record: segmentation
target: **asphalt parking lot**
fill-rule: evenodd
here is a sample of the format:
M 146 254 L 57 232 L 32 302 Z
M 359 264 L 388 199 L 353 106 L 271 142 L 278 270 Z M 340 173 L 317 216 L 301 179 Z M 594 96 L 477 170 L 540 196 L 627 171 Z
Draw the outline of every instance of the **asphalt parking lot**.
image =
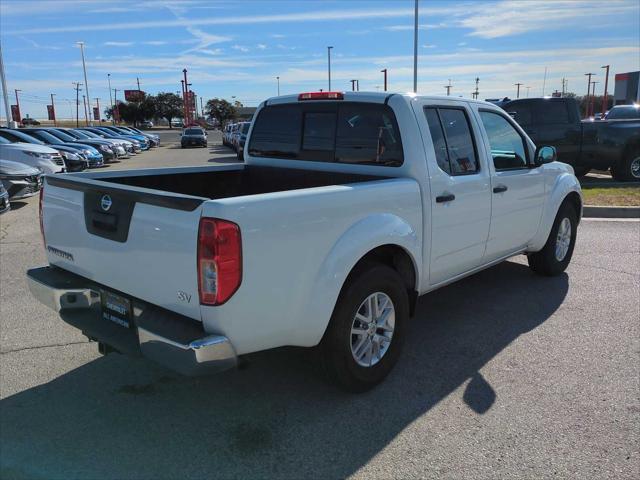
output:
M 23 274 L 27 268 L 45 263 L 37 216 L 37 197 L 31 197 L 0 218 L 0 359 L 0 478 L 133 478 L 137 479 L 212 478 L 506 478 L 637 478 L 640 466 L 640 222 L 585 220 L 580 225 L 573 261 L 565 275 L 546 279 L 531 274 L 522 256 L 423 297 L 411 326 L 403 357 L 390 377 L 374 391 L 353 397 L 325 383 L 308 350 L 286 349 L 251 355 L 240 369 L 205 378 L 183 378 L 143 360 L 132 360 L 116 354 L 100 357 L 96 346 L 29 296 Z M 176 133 L 163 134 L 164 147 L 109 167 L 115 169 L 235 162 L 235 155 L 219 146 L 218 134 L 211 134 L 208 149 L 180 150 Z

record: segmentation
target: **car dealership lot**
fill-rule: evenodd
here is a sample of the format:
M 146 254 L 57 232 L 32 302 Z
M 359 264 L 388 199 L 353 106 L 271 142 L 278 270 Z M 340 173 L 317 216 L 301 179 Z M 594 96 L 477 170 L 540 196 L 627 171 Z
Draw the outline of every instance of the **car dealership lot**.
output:
M 191 478 L 212 477 L 332 478 L 352 475 L 362 478 L 418 477 L 471 478 L 522 477 L 633 478 L 640 467 L 638 418 L 640 414 L 638 365 L 640 361 L 640 222 L 584 220 L 579 229 L 577 246 L 568 273 L 551 279 L 534 276 L 520 257 L 421 298 L 403 357 L 389 379 L 370 393 L 357 396 L 345 394 L 323 382 L 312 352 L 288 349 L 252 355 L 238 370 L 207 378 L 183 378 L 143 360 L 132 360 L 118 355 L 98 356 L 97 347 L 32 298 L 26 288 L 25 269 L 45 262 L 37 216 L 37 196 L 14 205 L 14 210 L 1 217 L 0 380 L 0 473 L 3 478 Z M 220 146 L 219 133 L 210 132 L 208 148 L 180 149 L 178 132 L 162 133 L 163 146 L 106 168 L 115 169 L 208 164 L 235 161 L 233 152 Z

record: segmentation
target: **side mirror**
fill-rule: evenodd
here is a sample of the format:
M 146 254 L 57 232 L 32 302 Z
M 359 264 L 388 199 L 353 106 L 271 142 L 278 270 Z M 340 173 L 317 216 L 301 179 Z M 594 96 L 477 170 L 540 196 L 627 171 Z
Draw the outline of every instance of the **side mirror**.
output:
M 535 162 L 536 166 L 539 166 L 553 162 L 557 160 L 557 153 L 555 147 L 551 146 L 544 146 L 536 148 L 535 158 Z

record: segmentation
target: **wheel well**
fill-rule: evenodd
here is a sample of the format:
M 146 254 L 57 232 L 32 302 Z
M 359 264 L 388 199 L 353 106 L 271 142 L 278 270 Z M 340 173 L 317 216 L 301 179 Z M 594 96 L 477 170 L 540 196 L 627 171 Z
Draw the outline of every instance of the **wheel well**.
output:
M 564 199 L 563 203 L 567 203 L 573 207 L 575 211 L 578 222 L 580 221 L 581 212 L 582 206 L 582 202 L 580 197 L 578 193 L 574 192 L 570 192 Z
M 627 159 L 627 158 L 635 153 L 636 154 L 640 154 L 640 139 L 636 139 L 636 140 L 629 143 L 625 148 L 623 153 L 622 158 L 623 161 Z
M 416 270 L 411 256 L 401 246 L 390 244 L 375 248 L 367 253 L 358 261 L 349 274 L 350 277 L 362 269 L 373 263 L 382 263 L 396 270 L 403 280 L 410 300 L 410 315 L 413 316 L 417 299 L 416 283 L 417 279 Z

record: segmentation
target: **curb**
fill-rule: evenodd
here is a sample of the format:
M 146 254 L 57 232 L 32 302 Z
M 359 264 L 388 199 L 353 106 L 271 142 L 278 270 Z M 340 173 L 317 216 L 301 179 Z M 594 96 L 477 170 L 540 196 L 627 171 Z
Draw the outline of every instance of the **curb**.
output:
M 632 206 L 603 206 L 585 205 L 583 208 L 583 217 L 588 218 L 640 218 L 640 207 Z

